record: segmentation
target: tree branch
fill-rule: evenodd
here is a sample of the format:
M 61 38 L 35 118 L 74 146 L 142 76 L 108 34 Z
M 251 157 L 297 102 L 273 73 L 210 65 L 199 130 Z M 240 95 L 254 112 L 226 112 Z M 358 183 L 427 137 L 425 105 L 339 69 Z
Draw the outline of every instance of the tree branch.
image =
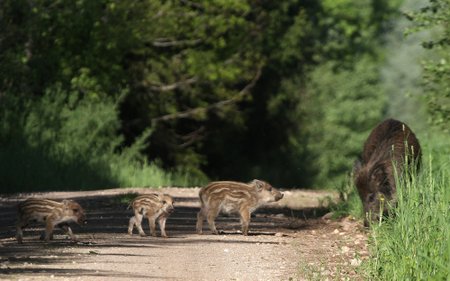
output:
M 178 137 L 182 140 L 184 142 L 178 145 L 181 148 L 185 148 L 200 140 L 204 138 L 205 126 L 201 126 L 201 127 L 193 131 L 186 135 Z
M 166 85 L 159 85 L 151 86 L 151 89 L 155 91 L 163 92 L 175 90 L 181 86 L 193 84 L 194 83 L 198 81 L 197 77 L 193 77 L 183 81 L 179 81 L 172 84 Z
M 189 118 L 195 115 L 200 112 L 206 112 L 215 109 L 221 108 L 228 105 L 235 103 L 242 99 L 242 97 L 249 93 L 249 92 L 255 85 L 259 79 L 261 75 L 262 69 L 262 64 L 260 64 L 257 70 L 255 75 L 249 83 L 235 96 L 229 99 L 220 101 L 209 105 L 205 107 L 199 107 L 180 112 L 165 115 L 158 117 L 152 119 L 152 122 L 168 121 L 171 120 L 185 118 Z
M 180 40 L 172 40 L 168 38 L 159 38 L 161 39 L 157 39 L 151 43 L 154 47 L 167 47 L 186 46 L 193 46 L 203 41 L 200 39 Z

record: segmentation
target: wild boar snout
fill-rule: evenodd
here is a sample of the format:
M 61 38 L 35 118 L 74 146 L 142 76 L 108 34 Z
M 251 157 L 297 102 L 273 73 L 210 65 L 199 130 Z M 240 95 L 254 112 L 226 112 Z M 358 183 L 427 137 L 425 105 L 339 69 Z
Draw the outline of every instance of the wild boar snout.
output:
M 68 215 L 71 215 L 76 218 L 76 220 L 74 219 L 79 225 L 83 225 L 87 223 L 85 213 L 82 207 L 77 203 L 72 201 L 66 200 L 64 203 L 68 206 L 71 213 L 72 214 L 69 213 Z
M 277 191 L 275 195 L 275 201 L 279 201 L 280 200 L 284 197 L 284 194 L 281 192 Z
M 281 200 L 283 198 L 284 194 L 276 189 L 272 187 L 270 187 L 269 191 L 270 191 L 267 202 L 275 202 Z
M 166 211 L 170 214 L 174 211 L 174 206 L 173 205 L 169 205 L 166 207 Z
M 81 225 L 86 225 L 87 223 L 87 221 L 85 216 L 84 214 L 78 218 L 78 224 Z

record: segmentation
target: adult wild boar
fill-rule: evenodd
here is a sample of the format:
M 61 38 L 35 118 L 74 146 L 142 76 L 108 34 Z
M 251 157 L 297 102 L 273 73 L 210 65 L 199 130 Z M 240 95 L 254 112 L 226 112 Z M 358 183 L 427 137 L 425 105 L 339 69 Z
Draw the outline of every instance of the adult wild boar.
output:
M 386 215 L 391 207 L 395 206 L 396 202 L 396 193 L 395 170 L 400 177 L 404 172 L 406 166 L 408 170 L 419 169 L 421 158 L 421 148 L 418 140 L 415 135 L 407 125 L 400 121 L 392 119 L 387 119 L 375 127 L 370 134 L 364 145 L 361 159 L 355 163 L 354 172 L 354 178 L 356 187 L 363 204 L 364 211 L 366 215 L 365 224 L 367 226 L 370 220 L 375 221 L 380 219 L 380 215 Z

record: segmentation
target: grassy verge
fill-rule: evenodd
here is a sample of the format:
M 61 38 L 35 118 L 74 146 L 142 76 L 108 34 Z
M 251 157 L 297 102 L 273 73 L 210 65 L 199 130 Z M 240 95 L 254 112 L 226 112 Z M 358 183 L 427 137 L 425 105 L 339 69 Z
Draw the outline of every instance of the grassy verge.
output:
M 372 256 L 364 265 L 368 280 L 450 280 L 450 201 L 449 148 L 442 143 L 435 143 L 429 148 L 430 156 L 425 159 L 422 171 L 412 182 L 400 182 L 397 190 L 398 204 L 395 210 L 395 216 L 380 224 L 372 226 L 370 245 Z

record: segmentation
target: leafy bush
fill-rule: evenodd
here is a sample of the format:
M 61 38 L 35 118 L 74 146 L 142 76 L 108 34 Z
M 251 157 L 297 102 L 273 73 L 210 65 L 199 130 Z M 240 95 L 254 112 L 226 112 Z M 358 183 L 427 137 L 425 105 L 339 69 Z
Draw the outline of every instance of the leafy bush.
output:
M 379 76 L 377 72 L 377 63 L 367 56 L 359 58 L 354 68 L 345 69 L 334 63 L 328 63 L 315 68 L 311 76 L 311 81 L 308 85 L 306 97 L 301 106 L 307 118 L 314 121 L 306 122 L 303 131 L 308 137 L 308 150 L 313 156 L 316 173 L 315 181 L 319 186 L 338 187 L 345 183 L 354 162 L 362 151 L 362 146 L 370 131 L 383 117 L 383 110 L 386 105 L 386 98 L 379 86 Z
M 412 25 L 407 33 L 416 33 L 423 30 L 429 31 L 432 36 L 428 41 L 422 42 L 422 46 L 432 54 L 432 58 L 427 60 L 423 63 L 424 71 L 423 83 L 431 121 L 436 125 L 440 126 L 443 131 L 450 132 L 450 78 L 450 57 L 449 53 L 450 49 L 450 3 L 446 0 L 430 0 L 428 4 L 419 11 L 407 13 L 408 19 L 412 20 Z
M 155 164 L 146 162 L 140 151 L 151 131 L 146 132 L 131 146 L 124 148 L 119 147 L 123 140 L 117 133 L 120 127 L 117 105 L 111 98 L 104 97 L 98 98 L 104 94 L 98 91 L 96 81 L 85 72 L 72 81 L 72 91 L 65 91 L 58 85 L 48 88 L 42 98 L 24 100 L 11 96 L 3 97 L 0 112 L 3 121 L 0 130 L 0 184 L 3 192 L 16 192 L 26 190 L 97 189 L 124 186 L 152 186 L 169 185 L 175 181 L 186 184 L 182 173 L 166 173 Z

